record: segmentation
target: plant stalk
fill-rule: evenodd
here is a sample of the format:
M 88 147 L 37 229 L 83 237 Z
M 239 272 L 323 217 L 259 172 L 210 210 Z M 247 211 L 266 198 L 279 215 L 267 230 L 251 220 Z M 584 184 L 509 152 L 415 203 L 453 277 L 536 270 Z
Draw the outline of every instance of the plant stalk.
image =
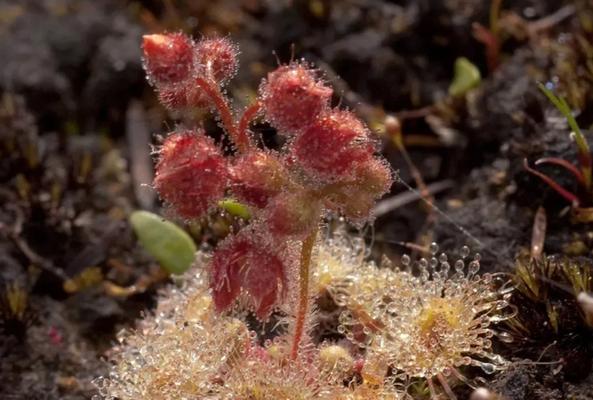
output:
M 242 137 L 249 137 L 248 131 L 250 122 L 256 117 L 259 112 L 261 108 L 261 104 L 258 100 L 253 103 L 245 109 L 241 118 L 239 122 L 239 135 Z
M 195 78 L 195 82 L 208 96 L 212 101 L 218 112 L 222 123 L 228 134 L 239 152 L 246 152 L 251 146 L 250 140 L 246 131 L 240 131 L 236 124 L 230 108 L 218 85 L 210 79 L 200 77 Z
M 311 261 L 313 249 L 316 240 L 317 230 L 317 226 L 305 239 L 302 246 L 300 259 L 299 282 L 299 304 L 295 324 L 295 328 L 290 356 L 293 361 L 297 358 L 300 343 L 303 335 L 306 318 L 309 306 L 309 292 L 310 270 Z

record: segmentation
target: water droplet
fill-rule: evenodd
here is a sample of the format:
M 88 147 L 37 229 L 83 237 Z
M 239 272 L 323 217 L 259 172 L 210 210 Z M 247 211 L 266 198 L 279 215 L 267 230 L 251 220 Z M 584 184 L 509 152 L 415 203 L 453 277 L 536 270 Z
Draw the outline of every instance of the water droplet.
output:
M 490 400 L 496 398 L 487 388 L 483 387 L 477 387 L 473 392 L 470 397 L 473 400 Z
M 514 342 L 514 338 L 510 333 L 506 332 L 498 332 L 496 335 L 498 339 L 505 343 L 510 343 Z
M 434 255 L 438 252 L 439 248 L 438 244 L 436 242 L 432 242 L 429 247 L 430 252 Z
M 463 260 L 460 259 L 456 261 L 454 265 L 455 267 L 456 272 L 463 272 L 463 270 L 465 266 L 465 264 Z
M 444 278 L 445 276 L 445 279 L 448 275 L 450 270 L 450 264 L 447 262 L 442 262 L 441 267 L 441 272 Z
M 401 256 L 401 264 L 404 266 L 409 266 L 411 261 L 411 259 L 409 255 L 405 254 Z
M 425 258 L 421 258 L 419 261 L 419 267 L 422 269 L 426 269 L 428 266 L 428 262 Z
M 468 269 L 469 275 L 473 275 L 475 274 L 479 271 L 480 265 L 478 261 L 474 260 L 469 263 L 469 265 Z
M 470 248 L 468 246 L 464 245 L 461 249 L 460 251 L 460 255 L 462 258 L 466 258 L 469 254 L 470 252 Z
M 495 365 L 491 363 L 482 362 L 474 361 L 478 367 L 479 366 L 486 374 L 492 374 L 497 371 L 495 370 L 497 369 Z

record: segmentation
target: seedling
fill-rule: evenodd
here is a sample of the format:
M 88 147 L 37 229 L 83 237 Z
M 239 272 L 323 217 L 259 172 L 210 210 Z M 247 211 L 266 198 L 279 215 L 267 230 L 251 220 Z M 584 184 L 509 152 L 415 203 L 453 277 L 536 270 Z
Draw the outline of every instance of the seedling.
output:
M 593 158 L 588 143 L 581 130 L 568 104 L 564 98 L 556 95 L 550 90 L 540 83 L 539 88 L 561 113 L 566 119 L 569 125 L 572 130 L 571 135 L 576 143 L 578 154 L 578 164 L 576 165 L 566 160 L 555 157 L 547 157 L 541 158 L 535 161 L 535 166 L 539 165 L 550 164 L 559 166 L 565 169 L 573 175 L 582 189 L 583 195 L 576 194 L 563 187 L 550 177 L 530 167 L 526 158 L 524 162 L 525 169 L 534 175 L 540 178 L 565 199 L 570 202 L 574 209 L 579 208 L 583 205 L 589 205 L 593 201 L 592 182 L 592 174 Z
M 460 96 L 465 94 L 470 90 L 480 85 L 481 81 L 481 74 L 478 68 L 465 57 L 460 57 L 455 60 L 454 76 L 448 90 L 450 95 L 454 97 Z
M 492 0 L 490 5 L 489 16 L 489 27 L 487 28 L 477 22 L 472 25 L 474 38 L 484 44 L 488 68 L 491 72 L 495 70 L 500 63 L 501 40 L 500 35 L 500 13 L 503 0 Z

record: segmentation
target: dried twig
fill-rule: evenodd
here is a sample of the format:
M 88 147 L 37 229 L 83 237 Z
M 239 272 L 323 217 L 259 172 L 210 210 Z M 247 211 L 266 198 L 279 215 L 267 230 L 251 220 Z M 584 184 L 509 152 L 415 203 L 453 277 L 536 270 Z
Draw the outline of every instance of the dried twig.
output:
M 530 36 L 533 36 L 540 32 L 551 28 L 568 18 L 575 14 L 577 10 L 574 5 L 568 5 L 559 9 L 555 12 L 549 15 L 538 20 L 527 24 L 527 29 Z
M 535 214 L 533 226 L 531 242 L 531 246 L 530 250 L 532 258 L 539 259 L 543 253 L 543 249 L 546 235 L 547 223 L 547 218 L 545 210 L 541 205 Z
M 64 272 L 53 264 L 51 261 L 41 256 L 33 250 L 25 240 L 21 236 L 24 219 L 23 212 L 16 205 L 10 204 L 6 208 L 13 211 L 15 216 L 15 220 L 11 227 L 6 225 L 0 226 L 0 228 L 6 230 L 6 235 L 13 241 L 16 246 L 32 264 L 66 281 L 68 278 Z
M 146 120 L 145 112 L 139 101 L 132 101 L 129 106 L 126 112 L 126 134 L 129 147 L 131 164 L 130 169 L 134 185 L 133 185 L 136 198 L 139 204 L 142 209 L 150 210 L 154 207 L 155 193 L 152 189 L 147 187 L 153 180 L 153 173 L 152 162 L 149 151 L 150 135 Z
M 582 292 L 577 295 L 577 300 L 585 316 L 586 321 L 589 326 L 593 327 L 593 295 L 583 292 Z
M 378 217 L 386 214 L 398 208 L 422 198 L 419 192 L 411 192 L 407 191 L 383 200 L 377 203 L 377 204 L 373 211 L 373 215 Z M 451 180 L 444 180 L 427 185 L 426 190 L 432 195 L 450 189 L 454 187 L 454 182 Z

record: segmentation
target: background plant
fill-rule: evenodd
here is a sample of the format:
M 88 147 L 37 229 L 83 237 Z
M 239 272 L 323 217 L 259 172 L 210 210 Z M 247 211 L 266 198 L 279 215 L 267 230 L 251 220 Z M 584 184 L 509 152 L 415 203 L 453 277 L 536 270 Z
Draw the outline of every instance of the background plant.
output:
M 578 153 L 578 164 L 576 165 L 564 159 L 556 157 L 544 157 L 535 161 L 535 165 L 541 165 L 548 164 L 560 166 L 573 175 L 577 182 L 580 188 L 580 193 L 573 193 L 560 185 L 552 178 L 530 167 L 526 159 L 524 165 L 527 171 L 541 179 L 565 199 L 569 201 L 574 208 L 578 209 L 582 206 L 589 206 L 592 200 L 593 159 L 589 145 L 568 103 L 564 98 L 553 93 L 551 90 L 540 84 L 539 88 L 562 115 L 566 119 L 571 130 L 571 136 L 574 140 Z M 581 217 L 576 219 L 585 219 L 580 222 L 587 222 L 586 214 L 580 213 Z

